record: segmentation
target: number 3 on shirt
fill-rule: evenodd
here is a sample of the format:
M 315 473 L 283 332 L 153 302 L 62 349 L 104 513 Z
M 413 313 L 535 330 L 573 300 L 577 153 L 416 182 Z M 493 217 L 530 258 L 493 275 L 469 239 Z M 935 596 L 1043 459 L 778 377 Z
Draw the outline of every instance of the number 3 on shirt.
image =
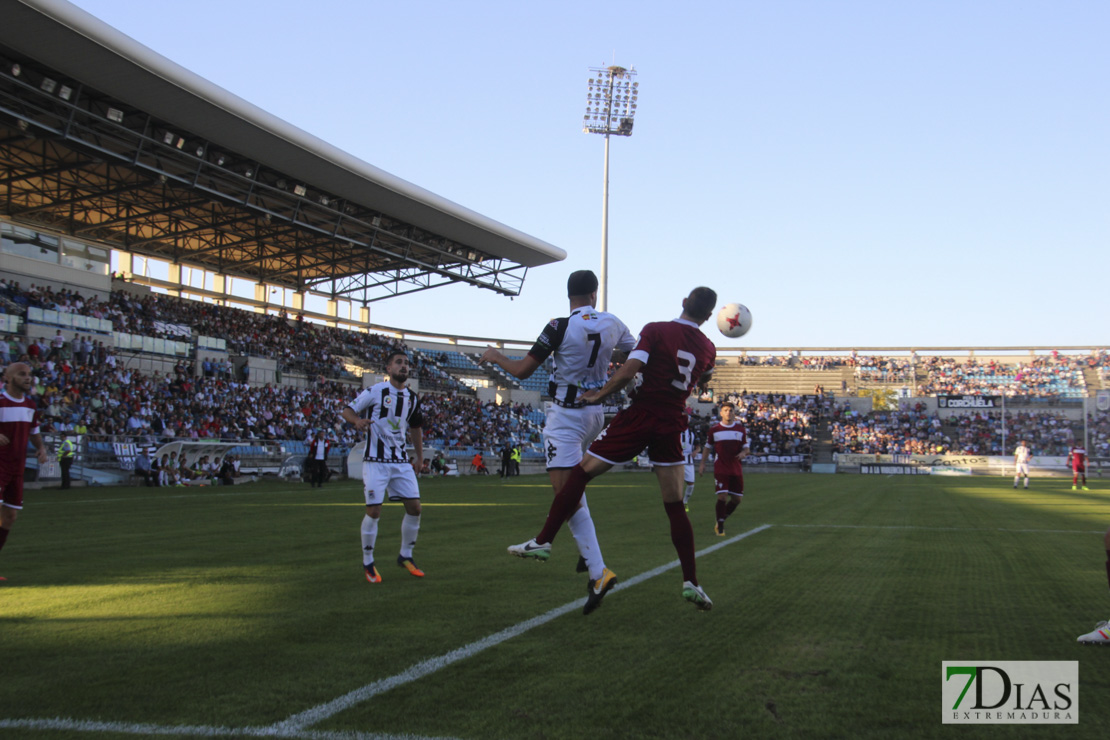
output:
M 676 351 L 676 358 L 680 379 L 672 380 L 672 385 L 682 391 L 687 392 L 691 384 L 693 367 L 696 365 L 696 357 L 691 353 L 680 349 Z

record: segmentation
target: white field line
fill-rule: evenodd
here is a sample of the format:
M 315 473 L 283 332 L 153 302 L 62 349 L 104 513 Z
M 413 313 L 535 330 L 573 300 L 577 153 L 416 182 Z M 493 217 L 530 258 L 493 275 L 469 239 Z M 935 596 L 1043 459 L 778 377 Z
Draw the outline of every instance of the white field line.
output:
M 564 614 L 581 608 L 585 603 L 585 597 L 553 609 L 544 614 L 522 622 L 445 654 L 419 663 L 400 673 L 364 686 L 334 700 L 291 716 L 285 720 L 271 727 L 276 730 L 292 730 L 314 725 L 372 697 L 436 672 L 456 662 L 466 659 L 541 625 L 545 624 Z M 634 586 L 679 566 L 679 561 L 675 560 L 621 582 L 613 588 L 613 592 Z M 696 553 L 700 557 L 769 528 L 771 524 L 759 527 L 723 541 Z
M 778 524 L 777 526 L 785 528 L 808 528 L 892 530 L 942 531 L 965 532 L 999 532 L 1022 533 L 1065 534 L 1104 534 L 1105 530 L 1067 530 L 1033 529 L 986 528 L 964 527 L 938 527 L 907 525 L 852 525 L 830 524 Z
M 334 700 L 293 715 L 282 721 L 266 727 L 221 727 L 180 725 L 172 726 L 137 723 L 90 721 L 65 718 L 37 719 L 0 719 L 0 729 L 55 730 L 143 735 L 171 735 L 201 737 L 257 737 L 302 738 L 306 740 L 433 740 L 419 736 L 338 731 L 317 731 L 308 728 L 376 695 L 426 676 L 548 622 L 564 614 L 582 607 L 586 601 L 581 598 L 440 656 L 423 661 L 396 675 L 364 686 Z M 619 583 L 611 590 L 615 592 L 636 585 L 679 566 L 679 561 L 675 560 Z M 700 557 L 770 528 L 769 523 L 717 543 L 696 553 Z
M 98 732 L 151 736 L 166 735 L 200 737 L 262 737 L 295 738 L 303 740 L 452 740 L 449 738 L 434 738 L 405 734 L 386 734 L 340 731 L 333 732 L 302 729 L 286 733 L 277 732 L 271 728 L 251 727 L 236 728 L 180 725 L 170 726 L 136 723 L 107 722 L 55 718 L 47 719 L 0 720 L 0 730 L 7 729 L 40 730 L 45 731 Z

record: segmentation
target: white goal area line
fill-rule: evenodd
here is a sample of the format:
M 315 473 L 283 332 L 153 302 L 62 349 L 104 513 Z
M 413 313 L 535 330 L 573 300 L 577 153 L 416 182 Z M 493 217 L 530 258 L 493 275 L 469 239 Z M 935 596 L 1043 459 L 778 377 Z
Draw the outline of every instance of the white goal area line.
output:
M 583 597 L 459 648 L 416 664 L 396 675 L 365 685 L 336 699 L 298 713 L 272 725 L 261 727 L 224 727 L 181 725 L 172 726 L 137 723 L 92 721 L 66 718 L 32 719 L 0 719 L 0 729 L 59 730 L 145 735 L 171 735 L 201 737 L 270 737 L 303 738 L 310 740 L 432 740 L 414 735 L 311 730 L 310 727 L 389 690 L 415 681 L 551 621 L 560 616 L 583 607 L 586 599 Z M 611 591 L 615 592 L 634 586 L 678 567 L 680 563 L 677 559 L 618 583 Z M 698 551 L 695 556 L 701 557 L 768 529 L 773 525 L 765 524 Z

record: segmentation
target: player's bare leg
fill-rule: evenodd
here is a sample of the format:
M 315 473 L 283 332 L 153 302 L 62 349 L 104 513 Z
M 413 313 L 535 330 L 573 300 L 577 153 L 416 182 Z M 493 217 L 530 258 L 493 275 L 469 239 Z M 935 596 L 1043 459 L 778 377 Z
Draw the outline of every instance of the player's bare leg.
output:
M 567 524 L 578 547 L 580 557 L 575 570 L 580 573 L 589 572 L 591 579 L 600 578 L 605 566 L 596 534 L 596 530 L 584 494 L 579 506 L 568 520 Z M 558 493 L 570 477 L 571 468 L 553 468 L 548 471 L 554 494 Z
M 654 469 L 659 485 L 664 507 L 670 521 L 671 539 L 678 555 L 683 577 L 683 598 L 695 604 L 699 609 L 706 610 L 712 608 L 712 602 L 699 585 L 697 579 L 693 529 L 682 502 L 684 485 L 684 466 L 680 464 L 670 466 L 656 465 Z

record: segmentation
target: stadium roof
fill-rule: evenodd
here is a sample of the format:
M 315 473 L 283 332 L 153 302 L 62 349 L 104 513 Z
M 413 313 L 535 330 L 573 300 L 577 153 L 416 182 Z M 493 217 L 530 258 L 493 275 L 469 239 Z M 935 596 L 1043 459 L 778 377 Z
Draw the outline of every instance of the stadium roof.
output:
M 135 253 L 300 290 L 312 290 L 369 301 L 461 281 L 509 295 L 518 295 L 528 268 L 565 259 L 565 251 L 469 210 L 381 170 L 273 116 L 157 54 L 85 12 L 62 0 L 0 0 L 0 212 L 15 221 L 46 227 Z

